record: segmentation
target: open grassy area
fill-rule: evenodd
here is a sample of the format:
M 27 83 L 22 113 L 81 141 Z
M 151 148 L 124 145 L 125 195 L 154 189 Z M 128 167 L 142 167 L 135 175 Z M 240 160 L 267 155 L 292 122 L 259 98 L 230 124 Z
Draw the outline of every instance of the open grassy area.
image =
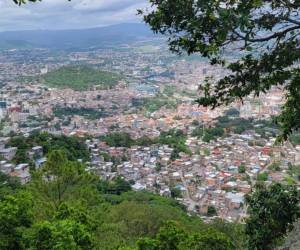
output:
M 93 68 L 86 66 L 65 66 L 63 67 L 48 73 L 43 76 L 44 83 L 50 87 L 67 88 L 71 88 L 75 90 L 81 91 L 86 90 L 93 86 L 97 85 L 101 88 L 105 89 L 114 87 L 118 82 L 121 78 L 121 76 L 115 73 L 97 70 Z

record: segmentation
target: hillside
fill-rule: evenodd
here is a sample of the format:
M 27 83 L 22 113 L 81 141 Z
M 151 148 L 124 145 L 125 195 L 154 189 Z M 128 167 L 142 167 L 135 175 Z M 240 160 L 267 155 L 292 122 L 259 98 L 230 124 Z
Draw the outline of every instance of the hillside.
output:
M 64 88 L 71 88 L 78 91 L 86 90 L 93 86 L 98 85 L 103 89 L 110 88 L 114 87 L 118 82 L 121 78 L 121 76 L 112 72 L 100 71 L 87 66 L 66 66 L 50 72 L 46 74 L 42 78 L 45 84 L 51 87 Z
M 149 28 L 143 24 L 121 24 L 110 26 L 79 30 L 43 30 L 21 31 L 0 32 L 0 45 L 9 42 L 7 41 L 17 40 L 30 44 L 35 47 L 41 47 L 55 49 L 76 49 L 83 48 L 113 46 L 126 43 L 124 44 L 151 39 L 157 39 Z
M 103 180 L 92 173 L 87 172 L 84 165 L 67 156 L 75 149 L 66 150 L 62 147 L 52 146 L 49 142 L 55 141 L 62 145 L 68 144 L 71 139 L 64 137 L 54 137 L 46 134 L 42 134 L 28 139 L 17 137 L 11 143 L 17 143 L 21 140 L 25 142 L 24 147 L 29 143 L 42 142 L 47 145 L 62 150 L 53 150 L 47 153 L 47 162 L 43 168 L 35 170 L 30 182 L 23 186 L 14 177 L 10 177 L 0 173 L 0 249 L 67 249 L 90 250 L 94 249 L 113 250 L 117 249 L 130 250 L 162 249 L 179 250 L 187 249 L 189 243 L 198 244 L 201 248 L 188 248 L 192 249 L 231 250 L 242 250 L 244 241 L 243 226 L 238 224 L 216 221 L 205 225 L 199 217 L 187 214 L 183 206 L 173 199 L 160 196 L 143 191 L 133 191 L 130 184 L 121 177 L 117 177 L 110 181 Z M 159 236 L 165 234 L 164 242 L 171 245 L 176 236 L 175 244 L 179 243 L 183 246 L 174 248 L 150 247 L 139 245 L 143 242 L 161 244 Z M 168 227 L 172 227 L 175 235 L 168 235 Z M 81 142 L 72 137 L 73 146 Z
M 34 47 L 33 45 L 28 42 L 20 40 L 1 40 L 0 38 L 0 50 L 20 49 L 30 49 Z

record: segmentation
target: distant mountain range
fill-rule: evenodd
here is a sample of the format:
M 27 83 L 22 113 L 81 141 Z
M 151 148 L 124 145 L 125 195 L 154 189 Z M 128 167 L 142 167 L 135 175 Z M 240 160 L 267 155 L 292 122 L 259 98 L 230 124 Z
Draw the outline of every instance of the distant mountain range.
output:
M 112 45 L 112 46 L 120 44 L 129 43 L 158 38 L 145 24 L 132 24 L 122 24 L 104 27 L 95 28 L 79 30 L 59 30 L 55 31 L 51 30 L 17 31 L 0 32 L 0 49 L 27 48 L 34 48 L 38 47 L 56 49 L 67 49 L 84 48 L 108 46 Z

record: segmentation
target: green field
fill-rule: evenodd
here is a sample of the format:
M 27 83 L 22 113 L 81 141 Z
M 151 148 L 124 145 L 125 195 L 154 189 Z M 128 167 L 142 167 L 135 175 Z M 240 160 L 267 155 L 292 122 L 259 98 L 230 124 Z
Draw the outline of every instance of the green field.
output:
M 48 73 L 43 76 L 43 80 L 45 84 L 51 87 L 64 88 L 70 88 L 79 91 L 87 90 L 91 87 L 96 85 L 103 89 L 111 88 L 115 86 L 121 78 L 121 76 L 115 73 L 97 70 L 93 68 L 86 66 L 65 66 L 58 69 Z

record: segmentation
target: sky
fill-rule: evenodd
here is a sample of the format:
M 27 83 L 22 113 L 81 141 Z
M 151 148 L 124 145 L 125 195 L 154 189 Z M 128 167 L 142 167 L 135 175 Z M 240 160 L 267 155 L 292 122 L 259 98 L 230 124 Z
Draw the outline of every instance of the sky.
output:
M 146 8 L 148 5 L 147 0 L 73 0 L 69 2 L 66 0 L 43 0 L 42 2 L 34 3 L 29 3 L 20 7 L 14 4 L 12 0 L 0 0 L 0 31 L 17 30 L 25 30 L 48 29 L 52 30 L 63 29 L 77 29 L 95 27 L 105 26 L 122 23 L 126 23 L 141 22 L 141 17 L 136 15 L 138 8 Z

